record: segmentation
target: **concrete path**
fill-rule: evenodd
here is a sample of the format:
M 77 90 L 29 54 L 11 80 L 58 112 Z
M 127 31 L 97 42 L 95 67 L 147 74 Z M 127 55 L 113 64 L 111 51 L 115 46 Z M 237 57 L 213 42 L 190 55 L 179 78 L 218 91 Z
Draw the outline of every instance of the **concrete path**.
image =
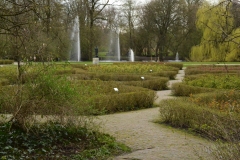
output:
M 212 143 L 204 139 L 164 125 L 154 123 L 155 120 L 159 118 L 159 108 L 150 108 L 152 109 L 147 109 L 136 111 L 121 113 L 109 115 L 99 116 L 99 118 L 103 123 L 102 131 L 111 135 L 115 137 L 118 141 L 123 143 L 132 148 L 132 153 L 127 154 L 115 157 L 109 159 L 116 160 L 179 160 L 212 159 L 209 153 L 209 147 L 213 145 Z M 155 103 L 159 103 L 163 99 L 174 98 L 171 94 L 170 90 L 157 92 L 157 98 Z M 183 79 L 184 75 L 184 70 L 181 70 L 177 76 L 176 75 L 176 80 L 169 81 L 169 88 L 174 83 L 179 82 Z

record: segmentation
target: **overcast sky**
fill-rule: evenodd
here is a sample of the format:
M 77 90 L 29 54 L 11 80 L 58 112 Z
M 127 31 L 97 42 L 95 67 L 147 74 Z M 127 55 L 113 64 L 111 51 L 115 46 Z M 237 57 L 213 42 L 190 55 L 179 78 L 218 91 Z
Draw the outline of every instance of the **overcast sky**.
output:
M 120 4 L 126 0 L 110 0 L 110 3 L 113 3 L 113 1 L 116 5 L 120 3 Z M 143 4 L 150 1 L 151 0 L 134 0 L 138 3 L 136 4 L 141 4 L 139 3 Z M 214 3 L 218 2 L 218 0 L 206 0 L 212 3 Z M 101 0 L 104 1 L 108 1 L 106 0 Z

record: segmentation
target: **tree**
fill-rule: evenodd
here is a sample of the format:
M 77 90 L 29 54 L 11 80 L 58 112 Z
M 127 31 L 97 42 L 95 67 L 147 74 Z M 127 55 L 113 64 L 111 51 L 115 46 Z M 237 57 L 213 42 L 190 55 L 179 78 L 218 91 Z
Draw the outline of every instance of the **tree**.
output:
M 123 14 L 125 15 L 122 15 L 126 18 L 127 26 L 128 26 L 127 31 L 129 34 L 129 48 L 133 48 L 133 38 L 134 26 L 134 22 L 136 15 L 136 8 L 134 3 L 136 3 L 132 0 L 125 0 L 125 2 L 123 6 L 124 7 L 123 10 L 124 11 Z
M 14 0 L 10 1 L 6 1 L 2 2 L 1 7 L 3 7 L 0 14 L 0 18 L 3 25 L 0 26 L 1 30 L 1 34 L 5 35 L 10 43 L 12 43 L 12 51 L 9 51 L 8 55 L 18 61 L 25 60 L 29 60 L 34 58 L 32 57 L 36 57 L 40 60 L 44 61 L 47 59 L 51 59 L 62 56 L 61 59 L 66 59 L 66 51 L 68 47 L 68 39 L 66 39 L 66 34 L 68 34 L 64 27 L 62 25 L 62 13 L 63 5 L 56 0 L 48 1 L 50 0 L 36 0 L 32 1 L 28 0 Z M 61 51 L 58 55 L 57 51 Z
M 59 48 L 61 42 L 61 36 L 63 39 L 63 35 L 60 36 L 59 32 L 63 30 L 60 26 L 61 22 L 61 4 L 57 1 L 51 1 L 51 5 L 49 0 L 45 1 L 46 0 L 7 0 L 9 1 L 0 2 L 1 7 L 0 14 L 0 22 L 2 22 L 0 28 L 0 35 L 6 36 L 6 38 L 1 38 L 8 47 L 9 51 L 8 55 L 12 58 L 16 60 L 18 64 L 17 67 L 18 74 L 17 72 L 16 85 L 11 86 L 11 90 L 13 90 L 14 95 L 9 95 L 13 109 L 12 117 L 11 121 L 15 124 L 23 128 L 26 128 L 25 124 L 26 120 L 25 114 L 28 118 L 31 113 L 27 112 L 31 110 L 31 105 L 29 105 L 32 99 L 25 100 L 26 93 L 24 91 L 26 85 L 23 84 L 28 80 L 26 78 L 29 71 L 27 69 L 29 61 L 33 60 L 33 57 L 40 57 L 44 61 L 52 61 L 54 57 L 60 56 L 56 53 Z M 35 77 L 29 77 L 29 81 L 33 81 Z M 30 86 L 35 86 L 32 88 L 36 88 L 36 85 L 30 84 Z M 24 65 L 20 64 L 24 61 Z
M 146 5 L 144 9 L 144 16 L 147 18 L 144 18 L 146 23 L 145 23 L 147 27 L 148 33 L 151 33 L 156 34 L 155 41 L 155 54 L 157 59 L 162 61 L 164 57 L 167 53 L 169 49 L 169 45 L 173 42 L 171 37 L 176 31 L 180 31 L 182 27 L 180 26 L 184 25 L 184 17 L 183 17 L 185 2 L 180 0 L 179 1 L 171 0 L 153 0 Z
M 203 34 L 201 42 L 199 45 L 192 48 L 191 57 L 192 60 L 216 61 L 239 61 L 239 56 L 238 45 L 240 44 L 239 31 L 234 20 L 234 16 L 232 16 L 232 2 L 228 1 L 224 1 L 215 6 L 210 6 L 209 4 L 205 4 L 201 9 L 199 9 L 198 13 L 197 27 L 201 30 Z M 201 55 L 199 60 L 196 55 Z
M 177 28 L 173 30 L 176 31 L 173 35 L 174 42 L 172 43 L 171 47 L 174 53 L 178 52 L 182 58 L 187 59 L 185 60 L 189 59 L 189 54 L 191 51 L 192 46 L 194 46 L 200 43 L 201 37 L 202 36 L 201 32 L 197 29 L 195 24 L 196 20 L 196 14 L 198 10 L 202 3 L 202 0 L 186 0 L 186 4 L 182 6 L 184 6 L 184 7 L 182 15 L 182 22 L 181 20 L 182 25 L 177 25 Z

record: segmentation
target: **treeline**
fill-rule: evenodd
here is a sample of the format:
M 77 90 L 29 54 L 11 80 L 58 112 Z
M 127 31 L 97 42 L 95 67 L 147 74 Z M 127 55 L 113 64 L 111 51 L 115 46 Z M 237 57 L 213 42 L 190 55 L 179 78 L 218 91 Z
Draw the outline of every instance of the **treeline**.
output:
M 145 4 L 141 4 L 135 0 L 124 0 L 119 4 L 108 0 L 104 1 L 96 0 L 70 0 L 66 1 L 60 0 L 9 0 L 0 2 L 0 58 L 9 59 L 13 59 L 18 61 L 27 60 L 45 61 L 56 60 L 70 60 L 70 51 L 72 46 L 71 33 L 73 29 L 75 18 L 78 16 L 80 33 L 81 60 L 92 60 L 94 47 L 99 46 L 99 52 L 109 52 L 110 41 L 111 34 L 119 32 L 121 56 L 125 56 L 130 48 L 134 50 L 136 56 L 150 56 L 157 60 L 166 60 L 173 57 L 178 51 L 180 59 L 200 61 L 237 61 L 239 58 L 238 48 L 239 44 L 238 32 L 239 22 L 239 2 L 224 1 L 215 6 L 202 0 L 152 0 Z

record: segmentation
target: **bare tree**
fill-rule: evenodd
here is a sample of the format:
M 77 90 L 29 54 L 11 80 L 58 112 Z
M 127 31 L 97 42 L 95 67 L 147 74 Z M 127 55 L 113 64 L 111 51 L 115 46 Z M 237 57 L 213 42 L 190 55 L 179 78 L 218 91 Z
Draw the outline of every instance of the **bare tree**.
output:
M 150 25 L 152 25 L 149 31 L 156 34 L 156 38 L 155 55 L 157 56 L 157 60 L 161 60 L 162 62 L 164 54 L 167 52 L 168 48 L 169 36 L 172 31 L 173 31 L 173 27 L 177 25 L 181 25 L 182 19 L 181 14 L 178 13 L 182 10 L 182 9 L 180 1 L 170 0 L 153 0 L 146 5 L 144 9 L 145 15 L 146 16 L 148 20 Z

